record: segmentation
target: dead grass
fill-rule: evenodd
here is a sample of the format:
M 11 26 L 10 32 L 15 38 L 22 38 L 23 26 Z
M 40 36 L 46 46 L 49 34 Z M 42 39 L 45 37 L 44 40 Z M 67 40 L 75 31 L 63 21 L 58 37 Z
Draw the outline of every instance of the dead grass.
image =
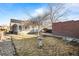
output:
M 73 56 L 78 55 L 79 55 L 79 47 L 78 46 L 74 46 L 68 43 L 67 43 L 61 39 L 50 37 L 44 37 L 43 43 L 44 45 L 42 49 L 38 49 L 37 46 L 37 41 L 35 37 L 31 38 L 27 38 L 20 40 L 15 40 L 14 38 L 14 42 L 17 50 L 18 55 L 23 56 L 67 56 L 71 55 L 69 56 L 75 55 Z

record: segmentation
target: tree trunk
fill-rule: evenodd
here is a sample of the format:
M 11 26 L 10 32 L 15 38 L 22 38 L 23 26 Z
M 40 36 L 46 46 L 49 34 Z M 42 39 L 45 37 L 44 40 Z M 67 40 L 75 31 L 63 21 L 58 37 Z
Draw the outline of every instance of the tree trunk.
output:
M 40 31 L 39 30 L 40 28 L 38 24 L 38 36 L 40 36 Z

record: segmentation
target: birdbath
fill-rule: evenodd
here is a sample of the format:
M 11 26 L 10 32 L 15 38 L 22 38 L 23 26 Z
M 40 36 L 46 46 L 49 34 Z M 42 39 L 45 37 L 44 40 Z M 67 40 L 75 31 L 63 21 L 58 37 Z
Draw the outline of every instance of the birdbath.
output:
M 37 43 L 39 49 L 40 47 L 40 50 L 43 46 L 43 37 L 39 36 L 37 38 Z

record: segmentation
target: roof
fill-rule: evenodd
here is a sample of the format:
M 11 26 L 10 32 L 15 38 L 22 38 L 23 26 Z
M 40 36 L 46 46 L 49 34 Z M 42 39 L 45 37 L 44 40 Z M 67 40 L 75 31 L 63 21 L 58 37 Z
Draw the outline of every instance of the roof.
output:
M 9 21 L 16 23 L 18 23 L 25 22 L 21 20 L 12 19 Z
M 26 26 L 30 24 L 30 21 L 28 20 L 20 20 L 14 19 L 10 19 L 10 22 L 13 23 L 18 23 L 22 25 L 25 25 Z

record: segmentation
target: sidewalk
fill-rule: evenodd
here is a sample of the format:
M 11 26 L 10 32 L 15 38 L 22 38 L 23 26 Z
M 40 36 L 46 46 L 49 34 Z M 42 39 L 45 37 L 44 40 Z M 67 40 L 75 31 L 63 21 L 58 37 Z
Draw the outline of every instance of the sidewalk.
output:
M 14 48 L 12 46 L 11 40 L 2 40 L 4 41 L 0 41 L 0 56 L 13 56 L 14 50 Z
M 63 36 L 56 35 L 51 33 L 42 33 L 42 35 L 47 36 L 53 37 L 62 38 Z

